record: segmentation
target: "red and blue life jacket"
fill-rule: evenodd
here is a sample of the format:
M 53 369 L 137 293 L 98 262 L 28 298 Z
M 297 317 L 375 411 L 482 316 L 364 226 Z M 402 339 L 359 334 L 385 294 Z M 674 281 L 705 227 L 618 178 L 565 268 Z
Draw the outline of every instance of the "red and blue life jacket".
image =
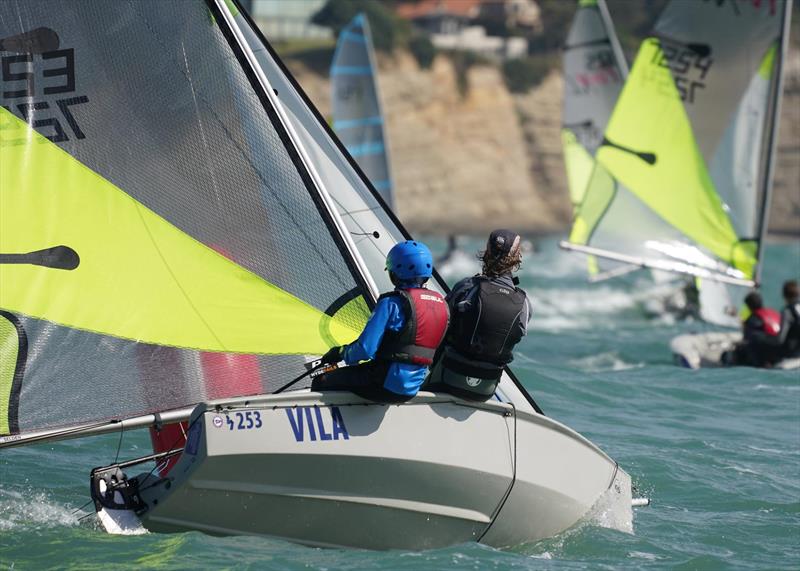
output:
M 377 358 L 390 361 L 427 366 L 431 365 L 436 350 L 446 334 L 449 322 L 449 308 L 443 297 L 438 292 L 423 288 L 414 288 L 410 289 L 397 289 L 382 295 L 381 298 L 389 296 L 400 296 L 406 319 L 402 328 L 398 332 L 386 331 L 377 352 Z

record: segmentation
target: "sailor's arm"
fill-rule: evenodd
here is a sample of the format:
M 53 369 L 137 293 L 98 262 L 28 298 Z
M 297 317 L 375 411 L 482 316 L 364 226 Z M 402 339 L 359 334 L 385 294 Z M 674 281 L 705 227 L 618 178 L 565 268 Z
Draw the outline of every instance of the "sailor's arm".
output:
M 342 348 L 342 358 L 347 365 L 353 365 L 360 362 L 373 359 L 382 340 L 390 319 L 398 313 L 400 309 L 395 299 L 388 297 L 379 300 L 373 312 L 358 339 Z

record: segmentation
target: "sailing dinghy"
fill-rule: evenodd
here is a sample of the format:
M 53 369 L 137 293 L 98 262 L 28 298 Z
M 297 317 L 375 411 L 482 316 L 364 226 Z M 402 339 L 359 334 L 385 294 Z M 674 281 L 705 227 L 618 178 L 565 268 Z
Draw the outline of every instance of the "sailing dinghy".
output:
M 393 207 L 393 195 L 387 143 L 384 133 L 384 119 L 378 86 L 378 77 L 369 22 L 365 14 L 360 13 L 340 32 L 330 69 L 333 127 L 338 138 L 343 142 L 349 153 L 356 161 L 389 207 Z
M 791 2 L 753 2 L 746 0 L 723 2 L 686 2 L 674 0 L 667 5 L 650 36 L 645 39 L 597 149 L 569 239 L 562 247 L 601 259 L 682 275 L 699 283 L 700 311 L 705 322 L 738 328 L 736 309 L 749 288 L 759 284 L 764 240 L 767 226 L 781 96 L 782 72 L 788 38 Z M 686 363 L 699 363 L 699 357 L 683 355 Z M 684 340 L 677 347 L 692 346 Z
M 577 523 L 601 497 L 616 496 L 630 516 L 630 478 L 615 461 L 581 435 L 547 416 L 508 371 L 492 401 L 472 404 L 444 394 L 421 393 L 409 403 L 389 405 L 365 401 L 347 392 L 310 392 L 298 383 L 285 392 L 278 391 L 330 347 L 356 338 L 386 281 L 382 258 L 395 240 L 407 235 L 246 15 L 226 0 L 151 3 L 147 0 L 64 2 L 13 0 L 0 4 L 0 56 L 4 64 L 0 149 L 0 448 L 149 427 L 162 436 L 167 427 L 179 427 L 151 455 L 93 469 L 90 492 L 103 525 L 112 532 L 140 529 L 272 536 L 310 545 L 421 549 L 472 540 L 503 547 L 551 536 Z

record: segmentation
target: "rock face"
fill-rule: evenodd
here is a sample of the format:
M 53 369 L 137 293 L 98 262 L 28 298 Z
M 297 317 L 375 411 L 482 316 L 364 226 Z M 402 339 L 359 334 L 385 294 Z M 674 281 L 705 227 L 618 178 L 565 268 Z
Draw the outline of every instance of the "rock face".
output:
M 402 52 L 392 57 L 379 57 L 380 81 L 395 188 L 397 214 L 410 231 L 431 234 L 482 234 L 501 225 L 534 235 L 567 230 L 571 215 L 561 148 L 560 126 L 563 83 L 559 73 L 553 72 L 537 88 L 524 95 L 510 95 L 499 70 L 489 65 L 472 66 L 466 73 L 468 88 L 463 96 L 459 90 L 457 73 L 450 59 L 439 55 L 430 70 L 420 70 L 411 55 Z M 769 231 L 800 236 L 800 52 L 794 50 L 788 62 Z M 329 82 L 290 58 L 287 64 L 325 117 L 330 115 Z
M 775 176 L 773 184 L 773 195 L 768 226 L 771 233 L 800 236 L 800 50 L 793 50 L 789 55 L 785 69 L 784 95 L 782 104 L 778 146 L 775 164 Z

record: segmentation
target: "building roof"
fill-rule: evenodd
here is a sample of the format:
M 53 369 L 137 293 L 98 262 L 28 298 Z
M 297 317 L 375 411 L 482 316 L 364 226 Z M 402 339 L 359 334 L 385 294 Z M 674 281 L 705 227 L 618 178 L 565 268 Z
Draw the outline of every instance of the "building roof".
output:
M 444 14 L 469 18 L 477 17 L 480 11 L 481 0 L 421 0 L 417 2 L 408 2 L 399 4 L 396 10 L 397 15 L 403 18 L 411 20 Z

